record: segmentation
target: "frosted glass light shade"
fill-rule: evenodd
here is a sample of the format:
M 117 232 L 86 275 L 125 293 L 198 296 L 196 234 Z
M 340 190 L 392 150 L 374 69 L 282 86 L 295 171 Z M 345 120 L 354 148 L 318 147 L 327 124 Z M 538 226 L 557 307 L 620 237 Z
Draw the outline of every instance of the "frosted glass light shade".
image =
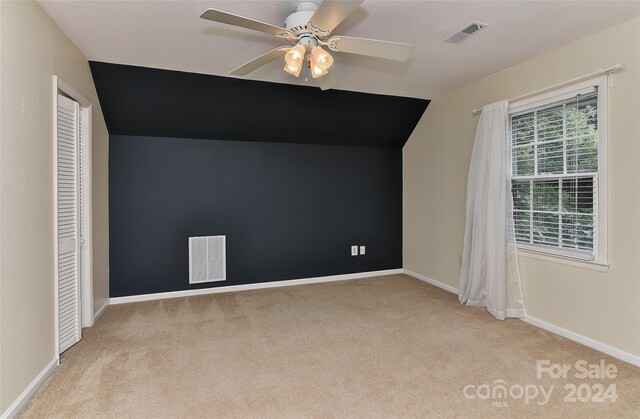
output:
M 302 68 L 306 51 L 306 49 L 301 45 L 298 44 L 289 49 L 285 56 L 285 60 L 286 64 L 284 70 L 288 73 L 298 77 Z

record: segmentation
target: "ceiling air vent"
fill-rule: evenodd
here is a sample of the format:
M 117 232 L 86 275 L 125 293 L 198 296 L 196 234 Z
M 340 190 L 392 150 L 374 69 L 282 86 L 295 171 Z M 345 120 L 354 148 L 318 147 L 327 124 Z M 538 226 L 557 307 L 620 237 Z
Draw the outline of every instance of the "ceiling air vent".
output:
M 482 23 L 476 22 L 472 22 L 445 40 L 445 41 L 451 43 L 460 43 L 479 31 L 485 28 L 487 25 Z

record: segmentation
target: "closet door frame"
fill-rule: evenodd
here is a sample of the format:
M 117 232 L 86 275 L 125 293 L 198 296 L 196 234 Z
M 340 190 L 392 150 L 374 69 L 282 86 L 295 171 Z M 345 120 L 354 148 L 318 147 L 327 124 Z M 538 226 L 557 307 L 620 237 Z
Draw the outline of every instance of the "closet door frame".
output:
M 59 363 L 60 348 L 59 341 L 59 305 L 58 298 L 59 294 L 58 259 L 58 204 L 57 200 L 58 182 L 57 166 L 58 162 L 57 147 L 57 129 L 58 113 L 57 98 L 60 93 L 69 97 L 80 104 L 80 117 L 81 130 L 79 139 L 82 150 L 81 160 L 77 164 L 82 168 L 78 182 L 82 199 L 81 204 L 82 224 L 82 233 L 79 256 L 79 260 L 82 260 L 80 275 L 80 290 L 79 297 L 81 310 L 80 321 L 81 328 L 92 326 L 94 322 L 93 275 L 92 208 L 92 103 L 81 95 L 57 76 L 53 76 L 53 174 L 54 244 L 54 257 L 55 341 L 56 355 Z

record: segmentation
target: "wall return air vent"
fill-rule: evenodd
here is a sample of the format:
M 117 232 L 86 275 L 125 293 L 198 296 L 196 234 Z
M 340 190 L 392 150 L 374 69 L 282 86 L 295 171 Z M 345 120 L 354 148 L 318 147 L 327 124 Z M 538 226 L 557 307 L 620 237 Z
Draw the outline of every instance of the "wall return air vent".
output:
M 474 34 L 485 28 L 487 25 L 482 23 L 476 22 L 472 22 L 465 27 L 453 34 L 445 40 L 445 42 L 454 43 L 458 44 L 465 40 Z
M 222 281 L 226 280 L 226 236 L 220 236 L 196 237 L 189 237 L 189 284 Z

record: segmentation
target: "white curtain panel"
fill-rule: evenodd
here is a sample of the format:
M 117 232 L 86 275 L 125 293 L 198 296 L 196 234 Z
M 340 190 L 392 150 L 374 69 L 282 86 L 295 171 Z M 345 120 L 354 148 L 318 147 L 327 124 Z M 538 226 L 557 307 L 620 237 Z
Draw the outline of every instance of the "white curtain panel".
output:
M 485 306 L 492 315 L 501 320 L 507 317 L 526 317 L 526 312 L 518 263 L 513 224 L 513 207 L 509 177 L 508 112 L 508 101 L 501 101 L 483 107 L 477 129 L 469 170 L 466 209 L 466 222 L 462 266 L 459 290 L 459 299 L 461 303 L 476 306 Z

